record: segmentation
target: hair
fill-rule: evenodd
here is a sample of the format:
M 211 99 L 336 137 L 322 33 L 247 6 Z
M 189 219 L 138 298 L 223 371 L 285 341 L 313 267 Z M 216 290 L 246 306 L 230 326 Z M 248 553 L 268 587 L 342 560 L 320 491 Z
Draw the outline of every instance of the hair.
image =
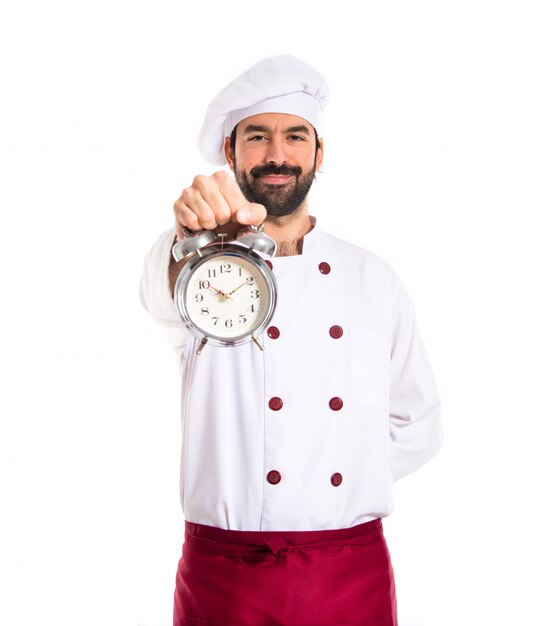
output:
M 238 125 L 239 124 L 237 124 L 232 131 L 230 138 L 230 148 L 234 155 L 235 152 L 236 138 L 236 132 Z M 317 151 L 318 152 L 320 145 L 318 134 L 316 128 L 313 127 L 314 132 L 315 136 L 315 155 Z

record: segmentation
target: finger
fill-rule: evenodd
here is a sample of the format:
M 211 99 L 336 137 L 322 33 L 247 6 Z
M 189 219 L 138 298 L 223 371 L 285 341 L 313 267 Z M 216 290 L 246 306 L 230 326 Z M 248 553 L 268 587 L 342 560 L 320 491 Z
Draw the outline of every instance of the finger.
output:
M 176 230 L 179 238 L 181 236 L 185 227 L 193 229 L 193 223 L 196 227 L 197 221 L 196 215 L 193 217 L 188 215 L 189 208 L 185 204 L 183 200 L 183 195 L 174 203 L 173 209 L 176 226 Z
M 176 241 L 180 241 L 184 238 L 185 234 L 184 233 L 183 226 L 179 223 L 176 221 L 175 227 L 176 231 Z
M 235 180 L 227 172 L 219 171 L 212 176 L 217 183 L 220 192 L 226 201 L 230 208 L 229 220 L 239 208 L 248 203 L 248 202 Z
M 249 225 L 254 225 L 258 226 L 264 222 L 267 216 L 267 212 L 264 206 L 260 204 L 247 202 L 244 206 L 240 207 L 235 214 L 235 218 L 239 223 Z
M 201 230 L 202 226 L 199 219 L 195 212 L 187 207 L 182 207 L 181 211 L 179 215 L 179 222 L 181 225 L 181 230 L 185 227 L 191 230 Z
M 197 189 L 193 188 L 186 188 L 183 192 L 180 198 L 175 204 L 175 210 L 180 212 L 185 215 L 185 219 L 190 219 L 192 224 L 184 224 L 194 230 L 203 228 L 210 229 L 214 229 L 218 224 L 214 213 L 209 203 L 205 200 Z M 195 214 L 196 219 L 189 216 L 189 211 Z
M 267 213 L 263 205 L 249 202 L 234 179 L 225 172 L 220 171 L 215 175 L 219 181 L 220 189 L 223 195 L 231 208 L 231 221 L 246 225 L 252 224 L 257 225 L 261 224 L 265 220 Z
M 211 176 L 198 176 L 194 178 L 192 189 L 199 194 L 201 199 L 210 207 L 212 211 L 217 224 L 221 225 L 230 221 L 231 215 L 234 210 L 227 199 L 224 195 L 220 183 L 229 175 L 224 172 L 218 172 Z
M 208 189 L 203 192 L 203 199 L 209 208 L 214 219 L 217 225 L 222 225 L 227 223 L 230 221 L 232 212 L 230 205 L 218 189 Z

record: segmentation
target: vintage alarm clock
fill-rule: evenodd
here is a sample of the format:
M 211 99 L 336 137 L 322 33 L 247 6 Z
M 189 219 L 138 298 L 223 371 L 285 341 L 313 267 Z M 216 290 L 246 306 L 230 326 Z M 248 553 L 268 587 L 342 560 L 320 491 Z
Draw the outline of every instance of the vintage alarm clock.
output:
M 277 296 L 277 286 L 271 267 L 256 251 L 272 256 L 276 254 L 276 242 L 263 232 L 263 227 L 248 226 L 239 232 L 235 241 L 227 242 L 225 234 L 207 230 L 193 231 L 185 229 L 183 238 L 173 246 L 172 253 L 176 261 L 188 257 L 177 278 L 174 290 L 174 301 L 179 315 L 192 334 L 201 341 L 197 354 L 201 352 L 206 343 L 217 346 L 226 347 L 241 345 L 252 340 L 263 350 L 258 337 L 266 328 L 274 313 Z

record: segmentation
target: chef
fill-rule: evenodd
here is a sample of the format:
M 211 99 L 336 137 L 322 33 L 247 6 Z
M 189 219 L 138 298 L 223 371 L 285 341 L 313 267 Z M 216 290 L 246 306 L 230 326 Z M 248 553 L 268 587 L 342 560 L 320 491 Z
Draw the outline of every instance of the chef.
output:
M 322 231 L 309 210 L 307 194 L 322 163 L 324 144 L 321 134 L 322 113 L 329 96 L 324 78 L 311 67 L 288 54 L 264 59 L 240 75 L 214 98 L 209 107 L 197 142 L 204 157 L 218 166 L 227 165 L 234 176 L 221 169 L 210 176 L 197 176 L 175 204 L 175 226 L 160 236 L 146 257 L 141 287 L 142 304 L 164 329 L 177 355 L 182 381 L 181 501 L 185 520 L 185 540 L 176 578 L 174 626 L 223 625 L 348 625 L 397 626 L 394 575 L 380 520 L 393 511 L 392 483 L 417 469 L 436 454 L 441 444 L 440 404 L 434 378 L 418 331 L 410 298 L 394 270 L 380 257 Z M 186 259 L 176 263 L 171 254 L 172 245 L 184 236 L 183 227 L 212 229 L 232 235 L 245 224 L 262 224 L 279 245 L 271 264 L 279 288 L 275 314 L 260 338 L 264 351 L 251 342 L 231 348 L 208 346 L 197 356 L 198 340 L 187 331 L 174 306 L 174 282 Z

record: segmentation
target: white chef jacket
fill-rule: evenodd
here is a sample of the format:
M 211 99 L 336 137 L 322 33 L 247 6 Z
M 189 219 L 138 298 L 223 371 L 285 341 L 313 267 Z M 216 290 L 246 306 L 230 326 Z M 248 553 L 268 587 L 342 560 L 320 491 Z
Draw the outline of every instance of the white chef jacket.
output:
M 225 529 L 253 531 L 286 530 L 320 530 L 350 527 L 388 514 L 393 510 L 392 483 L 417 469 L 437 452 L 441 444 L 440 403 L 431 368 L 416 327 L 413 306 L 399 278 L 386 262 L 368 251 L 323 232 L 316 225 L 304 238 L 302 254 L 271 259 L 278 286 L 278 303 L 270 325 L 280 333 L 264 332 L 260 338 L 265 348 L 263 352 L 252 342 L 233 348 L 206 345 L 199 357 L 195 353 L 199 343 L 181 322 L 170 293 L 168 270 L 175 229 L 163 233 L 146 256 L 141 286 L 141 301 L 156 321 L 162 325 L 178 357 L 182 379 L 182 420 L 181 501 L 186 520 Z

